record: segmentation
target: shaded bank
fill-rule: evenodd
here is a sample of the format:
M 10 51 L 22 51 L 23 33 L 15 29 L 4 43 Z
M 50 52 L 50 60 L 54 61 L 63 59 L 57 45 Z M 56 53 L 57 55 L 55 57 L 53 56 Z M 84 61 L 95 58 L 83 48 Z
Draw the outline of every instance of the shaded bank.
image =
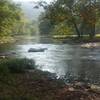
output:
M 61 79 L 57 79 L 55 75 L 56 74 L 48 73 L 50 72 L 45 72 L 35 69 L 35 67 L 34 63 L 30 64 L 31 61 L 27 59 L 22 59 L 18 60 L 14 59 L 12 63 L 9 61 L 8 60 L 3 63 L 3 65 L 3 67 L 1 63 L 0 66 L 0 99 L 3 100 L 99 100 L 100 98 L 100 88 L 96 86 L 83 83 L 75 81 L 73 84 L 65 84 L 63 80 Z M 18 67 L 18 69 L 18 71 L 16 67 L 16 70 L 14 66 Z M 32 67 L 30 69 L 30 65 L 34 67 Z M 12 71 L 9 70 L 13 69 L 14 68 L 14 70 Z M 5 64 L 9 65 L 8 66 L 4 65 Z M 21 66 L 19 67 L 17 66 Z M 15 61 L 17 62 L 14 62 Z M 27 67 L 24 67 L 25 66 Z
M 60 80 L 49 78 L 47 72 L 43 72 L 38 70 L 33 70 L 35 71 L 23 73 L 17 74 L 10 74 L 8 78 L 8 76 L 4 76 L 1 81 L 1 78 L 0 81 L 0 99 L 7 100 L 99 100 L 100 98 L 100 91 L 96 89 L 92 89 L 90 86 L 86 85 L 80 85 L 76 84 L 71 85 L 67 85 Z

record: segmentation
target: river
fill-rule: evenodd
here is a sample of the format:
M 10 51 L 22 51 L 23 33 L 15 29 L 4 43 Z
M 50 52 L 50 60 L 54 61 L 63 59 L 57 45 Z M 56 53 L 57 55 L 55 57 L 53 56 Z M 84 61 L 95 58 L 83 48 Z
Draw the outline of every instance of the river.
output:
M 50 39 L 48 43 L 48 39 L 43 39 L 43 41 L 37 42 L 33 39 L 31 39 L 27 41 L 25 40 L 22 41 L 24 42 L 19 42 L 15 44 L 8 44 L 0 46 L 0 54 L 6 54 L 13 53 L 13 56 L 16 57 L 20 57 L 24 58 L 24 57 L 33 59 L 37 62 L 35 63 L 39 66 L 37 68 L 44 71 L 48 71 L 52 73 L 56 73 L 57 77 L 59 77 L 65 79 L 66 82 L 69 82 L 74 80 L 78 80 L 100 85 L 100 47 L 98 48 L 85 48 L 80 45 L 82 44 L 68 44 L 58 43 L 51 40 Z M 29 52 L 27 51 L 31 48 L 48 48 L 43 52 Z

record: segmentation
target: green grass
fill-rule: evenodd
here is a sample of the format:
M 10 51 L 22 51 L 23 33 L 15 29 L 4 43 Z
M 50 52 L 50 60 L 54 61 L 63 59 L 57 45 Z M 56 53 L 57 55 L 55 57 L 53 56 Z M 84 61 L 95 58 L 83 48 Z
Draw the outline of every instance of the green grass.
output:
M 78 36 L 76 35 L 53 35 L 52 37 L 56 39 L 58 39 L 65 38 L 63 39 L 68 38 L 76 38 Z M 88 35 L 84 35 L 83 38 L 87 39 L 91 39 L 90 38 Z M 97 35 L 93 38 L 100 38 L 100 34 L 95 34 Z
M 100 34 L 97 34 L 96 37 L 99 38 L 100 38 Z

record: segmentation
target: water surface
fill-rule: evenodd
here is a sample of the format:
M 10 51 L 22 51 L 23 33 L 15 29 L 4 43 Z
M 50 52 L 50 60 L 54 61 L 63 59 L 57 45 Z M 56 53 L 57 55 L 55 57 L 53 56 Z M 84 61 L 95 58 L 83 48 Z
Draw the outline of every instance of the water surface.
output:
M 38 43 L 34 43 L 33 40 L 28 41 L 30 42 L 24 43 L 19 43 L 11 45 L 5 45 L 1 46 L 0 51 L 1 52 L 16 52 L 15 56 L 19 57 L 23 57 L 30 58 L 35 60 L 37 65 L 38 65 L 38 69 L 40 69 L 44 71 L 48 71 L 54 73 L 56 73 L 57 77 L 64 77 L 66 81 L 78 80 L 82 81 L 86 81 L 92 83 L 100 84 L 100 48 L 83 48 L 82 49 L 81 44 L 77 44 L 73 45 L 69 44 L 64 44 L 51 42 L 45 43 L 40 42 Z M 31 48 L 46 48 L 48 49 L 43 52 L 33 52 L 29 53 L 28 50 Z

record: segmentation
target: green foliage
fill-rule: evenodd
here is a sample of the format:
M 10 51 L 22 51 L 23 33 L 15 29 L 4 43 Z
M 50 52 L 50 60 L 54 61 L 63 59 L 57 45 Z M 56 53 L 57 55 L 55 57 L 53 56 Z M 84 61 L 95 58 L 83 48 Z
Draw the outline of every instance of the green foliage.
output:
M 14 34 L 12 35 L 34 35 L 36 33 L 37 29 L 37 22 L 35 21 L 30 21 L 26 18 L 23 16 L 22 17 L 20 21 L 20 22 L 17 23 L 14 28 L 13 31 Z
M 45 19 L 45 18 L 50 20 L 53 24 L 54 25 L 56 25 L 65 21 L 67 22 L 68 26 L 70 26 L 74 28 L 75 32 L 74 31 L 75 35 L 77 32 L 78 37 L 79 37 L 87 33 L 87 34 L 91 35 L 89 36 L 91 37 L 95 36 L 95 27 L 96 23 L 98 20 L 97 16 L 96 18 L 98 12 L 100 12 L 99 7 L 100 9 L 100 1 L 98 0 L 97 1 L 93 0 L 77 0 L 79 1 L 73 0 L 57 0 L 53 2 L 48 5 L 43 5 L 44 3 L 41 5 L 45 8 L 45 12 L 44 16 L 45 15 L 43 19 Z
M 73 32 L 72 28 L 67 25 L 63 23 L 56 25 L 53 31 L 52 30 L 52 34 L 57 35 L 72 35 Z
M 26 34 L 33 35 L 37 32 L 38 28 L 37 30 L 38 25 L 37 27 L 37 21 L 33 20 L 32 21 L 28 21 L 25 26 L 25 28 Z
M 53 26 L 50 21 L 51 20 L 46 19 L 45 20 L 41 20 L 39 26 L 39 30 L 41 35 L 46 35 L 50 34 L 51 30 L 52 32 Z
M 7 66 L 4 66 L 4 62 L 2 62 L 0 61 L 1 62 L 0 65 L 0 75 L 3 74 L 1 75 L 5 75 L 10 72 L 9 71 L 9 70 Z
M 35 63 L 32 59 L 20 58 L 21 59 L 15 58 L 17 59 L 13 58 L 15 59 L 9 59 L 1 60 L 0 63 L 0 73 L 5 73 L 9 72 L 14 73 L 18 73 L 23 72 L 29 69 L 34 69 L 36 67 Z
M 0 36 L 9 35 L 11 33 L 14 26 L 20 19 L 21 14 L 21 10 L 18 4 L 16 4 L 9 0 L 0 0 Z

